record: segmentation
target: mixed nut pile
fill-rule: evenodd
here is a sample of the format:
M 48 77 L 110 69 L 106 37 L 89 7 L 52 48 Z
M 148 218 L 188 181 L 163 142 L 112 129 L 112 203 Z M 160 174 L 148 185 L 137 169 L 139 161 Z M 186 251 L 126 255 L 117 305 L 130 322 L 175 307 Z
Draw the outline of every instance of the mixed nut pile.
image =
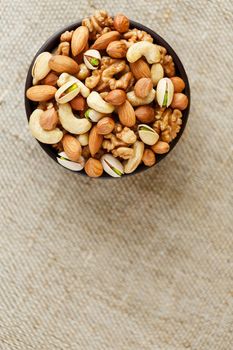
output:
M 156 154 L 162 154 L 169 151 L 169 144 L 177 135 L 180 130 L 182 122 L 182 111 L 188 107 L 188 98 L 183 92 L 186 83 L 176 75 L 174 61 L 164 47 L 154 44 L 151 35 L 138 29 L 130 29 L 130 21 L 124 14 L 117 14 L 114 18 L 110 17 L 106 11 L 97 11 L 94 16 L 84 19 L 81 26 L 73 31 L 63 33 L 60 38 L 60 44 L 53 53 L 43 52 L 37 58 L 32 69 L 33 85 L 26 92 L 27 98 L 38 103 L 37 107 L 30 116 L 29 127 L 33 136 L 43 143 L 52 145 L 58 152 L 57 159 L 60 164 L 69 169 L 76 171 L 84 170 L 89 177 L 100 177 L 104 171 L 111 176 L 120 177 L 124 174 L 132 173 L 142 161 L 148 168 L 156 163 Z

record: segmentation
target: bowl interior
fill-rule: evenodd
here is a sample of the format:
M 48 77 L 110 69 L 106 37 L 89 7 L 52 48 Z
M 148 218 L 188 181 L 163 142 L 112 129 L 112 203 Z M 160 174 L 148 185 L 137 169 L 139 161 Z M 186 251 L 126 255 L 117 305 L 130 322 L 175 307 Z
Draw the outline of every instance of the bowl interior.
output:
M 185 128 L 187 121 L 189 113 L 190 105 L 190 89 L 187 75 L 183 66 L 179 58 L 175 52 L 167 42 L 155 32 L 143 25 L 134 21 L 130 21 L 130 28 L 136 28 L 148 32 L 153 38 L 155 43 L 159 45 L 164 46 L 167 50 L 168 54 L 172 56 L 175 64 L 176 70 L 176 75 L 180 76 L 184 80 L 185 84 L 185 88 L 184 92 L 187 96 L 189 100 L 189 104 L 187 108 L 183 112 L 181 129 L 177 136 L 170 144 L 170 149 L 168 153 L 160 155 L 156 155 L 156 160 L 157 160 L 155 165 L 168 155 L 175 146 L 179 140 Z M 31 64 L 27 75 L 25 87 L 25 107 L 28 121 L 31 114 L 36 107 L 36 104 L 28 99 L 26 96 L 26 90 L 32 86 L 32 74 L 31 76 L 32 67 L 37 56 L 41 53 L 45 51 L 51 52 L 57 47 L 59 43 L 60 35 L 66 30 L 70 31 L 81 25 L 81 20 L 65 27 L 57 32 L 48 39 L 38 51 L 35 56 Z M 56 158 L 57 154 L 56 150 L 49 145 L 41 143 L 37 140 L 40 145 L 44 150 L 51 158 L 57 162 Z M 126 176 L 132 175 L 139 172 L 144 171 L 151 168 L 145 166 L 142 164 L 131 174 L 123 175 Z M 103 173 L 102 177 L 108 178 L 112 178 L 107 173 Z M 86 175 L 83 169 L 82 171 L 75 173 L 82 175 Z

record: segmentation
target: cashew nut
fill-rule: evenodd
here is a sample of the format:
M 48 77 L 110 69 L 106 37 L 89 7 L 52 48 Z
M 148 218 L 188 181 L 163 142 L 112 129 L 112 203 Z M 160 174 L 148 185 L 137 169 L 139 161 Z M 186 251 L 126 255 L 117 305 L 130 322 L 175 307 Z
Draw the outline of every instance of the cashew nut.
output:
M 90 89 L 85 86 L 80 80 L 73 76 L 67 73 L 62 73 L 57 81 L 57 85 L 60 87 L 66 83 L 71 81 L 75 82 L 79 85 L 80 89 L 81 96 L 82 95 L 85 99 L 90 93 Z
M 56 128 L 54 130 L 48 131 L 45 130 L 41 127 L 40 122 L 40 118 L 44 111 L 40 109 L 35 109 L 37 110 L 34 110 L 30 117 L 29 124 L 29 128 L 32 135 L 41 142 L 47 144 L 53 144 L 57 143 L 61 140 L 63 136 L 63 132 L 60 129 Z
M 145 41 L 141 41 L 134 44 L 130 47 L 129 48 L 126 55 L 127 59 L 130 63 L 134 63 L 135 62 L 143 56 L 144 56 L 149 64 L 151 64 L 156 63 L 160 61 L 160 51 L 157 45 L 154 44 L 150 42 Z
M 101 113 L 103 113 L 108 114 L 113 112 L 114 110 L 114 106 L 111 104 L 104 101 L 98 92 L 94 91 L 93 90 L 87 98 L 87 102 L 88 106 Z
M 64 129 L 73 134 L 83 134 L 90 130 L 92 125 L 90 121 L 85 118 L 81 118 L 81 119 L 76 118 L 72 112 L 71 106 L 67 103 L 65 104 L 59 104 L 58 115 L 59 113 L 59 119 Z
M 131 91 L 127 93 L 127 98 L 129 102 L 130 102 L 132 106 L 137 106 L 150 104 L 154 99 L 155 97 L 155 91 L 153 88 L 150 93 L 144 98 L 140 98 L 135 95 L 134 91 Z
M 85 86 L 85 84 L 78 79 L 76 79 L 78 84 L 80 87 L 80 92 L 83 97 L 86 98 L 88 97 L 90 93 L 90 89 Z
M 143 156 L 144 150 L 144 143 L 140 141 L 136 141 L 133 146 L 133 155 L 124 165 L 124 172 L 128 174 L 131 173 L 137 168 L 141 161 Z
M 89 134 L 88 132 L 83 134 L 82 134 L 77 137 L 78 141 L 80 142 L 81 146 L 87 146 L 89 141 Z

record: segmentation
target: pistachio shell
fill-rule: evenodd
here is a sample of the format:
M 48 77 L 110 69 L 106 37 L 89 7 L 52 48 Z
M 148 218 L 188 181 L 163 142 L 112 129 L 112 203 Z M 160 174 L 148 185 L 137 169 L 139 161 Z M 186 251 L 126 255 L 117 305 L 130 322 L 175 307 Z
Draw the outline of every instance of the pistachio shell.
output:
M 83 157 L 80 157 L 80 162 L 76 162 L 70 161 L 65 152 L 60 152 L 58 155 L 57 159 L 58 163 L 64 167 L 73 171 L 81 171 L 84 167 L 85 161 Z
M 132 173 L 139 165 L 141 163 L 144 151 L 144 143 L 140 141 L 136 141 L 133 146 L 133 150 L 134 152 L 132 157 L 127 160 L 124 164 L 124 172 L 127 174 Z
M 60 87 L 57 91 L 55 95 L 55 98 L 58 103 L 63 104 L 68 102 L 72 100 L 80 91 L 80 87 L 76 82 L 71 80 L 72 81 L 69 81 Z M 61 95 L 74 84 L 78 85 L 77 86 L 77 88 L 67 93 L 63 96 Z
M 85 113 L 85 117 L 89 120 L 93 122 L 97 122 L 101 119 L 106 116 L 106 114 L 99 112 L 96 111 L 96 110 L 89 108 Z
M 90 92 L 89 88 L 87 88 L 84 83 L 75 77 L 67 73 L 62 73 L 57 81 L 57 85 L 60 87 L 64 85 L 65 83 L 70 82 L 77 83 L 80 87 L 80 91 L 81 95 L 85 98 L 87 98 L 90 93 Z
M 37 56 L 37 57 L 32 68 L 33 85 L 35 85 L 41 80 L 47 76 L 47 75 L 50 71 L 51 70 L 48 63 L 50 59 L 52 56 L 52 54 L 48 52 L 44 52 Z
M 98 66 L 93 66 L 89 61 L 87 57 L 95 58 L 99 60 L 99 61 L 101 60 L 101 56 L 99 52 L 99 51 L 93 49 L 89 49 L 91 50 L 87 50 L 84 54 L 84 57 L 83 58 L 84 62 L 87 67 L 88 68 L 92 70 L 94 70 L 98 69 Z
M 58 87 L 60 87 L 67 83 L 67 82 L 71 82 L 72 81 L 73 83 L 78 79 L 73 76 L 67 73 L 63 73 L 59 76 L 59 80 L 58 78 L 57 83 Z
M 104 154 L 101 158 L 101 162 L 103 166 L 104 171 L 108 174 L 113 177 L 121 177 L 124 173 L 123 166 L 120 161 L 109 154 Z
M 163 78 L 161 79 L 160 79 L 157 85 L 156 95 L 157 101 L 160 107 L 168 107 L 171 103 L 173 98 L 174 92 L 174 86 L 170 78 Z
M 139 136 L 142 141 L 146 144 L 151 146 L 155 144 L 158 141 L 159 137 L 159 136 L 154 129 L 153 129 L 149 126 L 145 124 L 140 124 L 138 127 Z

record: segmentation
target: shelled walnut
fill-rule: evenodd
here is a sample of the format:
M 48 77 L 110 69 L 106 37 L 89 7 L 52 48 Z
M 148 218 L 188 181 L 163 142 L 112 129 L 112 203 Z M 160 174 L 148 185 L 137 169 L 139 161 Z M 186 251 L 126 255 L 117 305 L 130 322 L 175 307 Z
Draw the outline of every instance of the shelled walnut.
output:
M 132 29 L 131 29 L 126 33 L 124 35 L 124 39 L 129 40 L 127 41 L 135 43 L 139 41 L 144 41 L 153 42 L 153 40 L 152 36 L 144 31 L 140 30 L 136 28 Z
M 171 77 L 175 76 L 175 67 L 172 56 L 168 55 L 165 55 L 163 60 L 162 65 L 164 69 L 165 74 L 169 77 Z
M 90 39 L 95 40 L 99 35 L 107 32 L 111 30 L 113 26 L 113 19 L 108 14 L 105 10 L 97 10 L 93 16 L 84 19 L 83 18 L 82 25 L 87 27 L 90 33 Z
M 114 134 L 110 133 L 110 134 L 104 136 L 104 139 L 102 144 L 102 148 L 107 150 L 109 152 L 113 150 L 114 148 L 122 146 L 126 146 L 128 145 L 124 142 L 118 139 Z
M 156 120 L 153 124 L 153 129 L 160 135 L 160 139 L 163 141 L 170 143 L 177 135 L 180 130 L 182 123 L 182 113 L 180 110 L 176 109 L 173 110 L 169 108 L 165 109 L 161 108 L 161 110 L 157 109 L 156 116 Z

